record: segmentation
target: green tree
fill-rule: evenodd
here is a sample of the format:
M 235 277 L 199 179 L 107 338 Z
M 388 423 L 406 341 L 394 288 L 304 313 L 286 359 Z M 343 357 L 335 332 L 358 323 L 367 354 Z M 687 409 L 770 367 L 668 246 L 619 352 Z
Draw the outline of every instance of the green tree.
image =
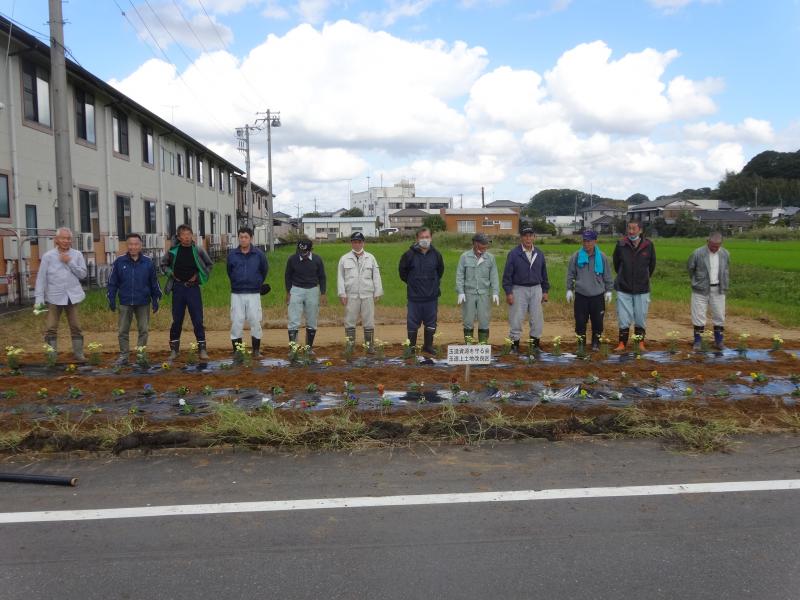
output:
M 309 218 L 313 218 L 320 217 L 320 213 L 316 211 L 311 211 L 313 212 L 308 212 L 303 214 L 302 217 L 304 218 L 308 217 Z
M 634 205 L 649 201 L 649 197 L 647 195 L 640 193 L 636 193 L 627 198 L 626 202 L 630 205 Z
M 345 211 L 340 215 L 343 217 L 363 217 L 365 216 L 362 209 L 358 208 L 352 208 Z
M 440 231 L 446 231 L 446 223 L 444 219 L 439 215 L 430 215 L 423 220 L 423 226 L 428 228 L 433 233 Z

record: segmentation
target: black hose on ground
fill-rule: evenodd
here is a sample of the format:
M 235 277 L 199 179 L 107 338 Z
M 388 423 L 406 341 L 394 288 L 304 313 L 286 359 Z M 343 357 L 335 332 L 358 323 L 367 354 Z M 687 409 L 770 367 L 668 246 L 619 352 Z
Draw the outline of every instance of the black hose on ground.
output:
M 66 477 L 46 475 L 7 473 L 0 473 L 0 482 L 29 483 L 49 485 L 75 486 L 77 483 L 77 477 Z

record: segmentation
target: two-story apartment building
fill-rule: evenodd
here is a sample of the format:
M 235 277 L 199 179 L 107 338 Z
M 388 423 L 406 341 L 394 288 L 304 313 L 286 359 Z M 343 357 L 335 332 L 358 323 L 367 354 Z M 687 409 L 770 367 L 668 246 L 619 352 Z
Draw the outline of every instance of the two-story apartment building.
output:
M 95 272 L 125 250 L 125 236 L 130 232 L 141 233 L 147 248 L 160 253 L 181 223 L 189 223 L 206 247 L 225 246 L 227 235 L 236 233 L 236 175 L 242 172 L 239 168 L 72 61 L 67 61 L 68 122 L 73 182 L 74 247 L 84 252 Z M 16 271 L 35 273 L 40 255 L 51 246 L 56 222 L 56 181 L 50 81 L 50 48 L 33 36 L 0 17 L 0 47 L 8 50 L 8 58 L 0 73 L 0 239 L 0 274 Z

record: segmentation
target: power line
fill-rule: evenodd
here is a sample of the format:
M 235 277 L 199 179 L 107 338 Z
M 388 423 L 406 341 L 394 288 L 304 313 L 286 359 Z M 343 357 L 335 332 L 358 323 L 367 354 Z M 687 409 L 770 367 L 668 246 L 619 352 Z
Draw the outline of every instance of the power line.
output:
M 177 10 L 183 21 L 184 21 L 204 52 L 209 53 L 205 45 L 195 31 L 190 22 L 184 15 L 177 0 L 172 0 L 173 4 Z

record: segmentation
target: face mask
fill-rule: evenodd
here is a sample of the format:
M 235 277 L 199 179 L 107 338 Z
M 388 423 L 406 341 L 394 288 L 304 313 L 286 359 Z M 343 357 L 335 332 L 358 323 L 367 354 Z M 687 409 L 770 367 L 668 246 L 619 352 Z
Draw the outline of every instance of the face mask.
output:
M 417 242 L 419 247 L 425 249 L 429 248 L 431 244 L 431 240 L 426 238 L 425 238 L 423 239 L 422 239 Z
M 363 246 L 360 250 L 353 249 L 353 252 L 358 255 L 359 255 L 363 254 L 364 250 Z
M 638 235 L 633 236 L 629 235 L 628 238 L 630 241 L 634 242 L 638 240 L 640 236 Z

